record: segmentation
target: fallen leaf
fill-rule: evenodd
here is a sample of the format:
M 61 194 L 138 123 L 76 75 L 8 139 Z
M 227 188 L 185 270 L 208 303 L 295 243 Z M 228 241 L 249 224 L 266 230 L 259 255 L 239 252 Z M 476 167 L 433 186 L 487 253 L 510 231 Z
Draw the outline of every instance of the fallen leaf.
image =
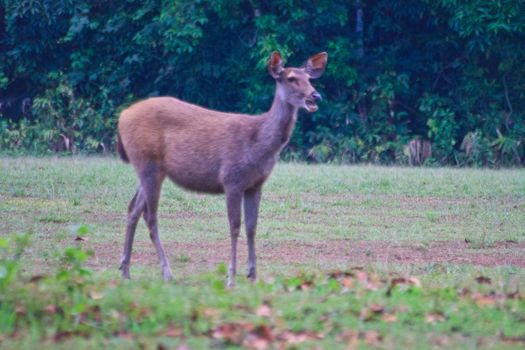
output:
M 342 277 L 353 277 L 355 276 L 353 272 L 337 270 L 329 274 L 329 277 L 333 279 L 338 279 Z
M 362 283 L 366 282 L 368 280 L 368 276 L 367 272 L 363 271 L 358 271 L 356 275 L 357 280 Z
M 370 310 L 374 313 L 377 314 L 383 313 L 384 311 L 384 306 L 377 304 L 373 304 L 370 306 Z
M 118 331 L 115 335 L 118 337 L 130 340 L 134 339 L 134 334 L 130 332 L 126 331 Z
M 379 346 L 382 340 L 382 336 L 380 335 L 379 331 L 375 330 L 372 330 L 364 332 L 361 337 L 365 342 L 367 344 L 373 346 Z
M 521 336 L 507 336 L 502 332 L 500 332 L 500 339 L 505 342 L 508 343 L 524 343 L 525 345 L 525 335 Z
M 322 339 L 325 335 L 308 331 L 298 332 L 293 332 L 286 330 L 277 336 L 277 340 L 283 341 L 290 344 L 296 344 L 301 343 L 312 340 Z
M 202 312 L 204 316 L 211 318 L 215 318 L 219 316 L 220 315 L 220 311 L 218 309 L 210 308 L 205 308 Z
M 95 306 L 91 307 L 90 311 L 93 317 L 93 319 L 97 321 L 97 322 L 101 322 L 102 320 L 102 314 L 101 309 L 99 305 L 93 305 Z
M 402 277 L 395 278 L 391 280 L 391 286 L 393 287 L 397 285 L 404 284 L 412 285 L 417 287 L 421 287 L 421 283 L 419 279 L 411 276 L 411 277 L 406 278 Z
M 18 305 L 20 306 L 16 306 L 15 311 L 16 315 L 19 316 L 25 316 L 27 314 L 27 310 L 25 306 L 24 306 Z
M 60 332 L 56 333 L 53 337 L 53 339 L 55 342 L 59 342 L 74 336 L 75 334 L 75 333 L 67 331 L 63 331 L 65 332 Z
M 165 331 L 163 333 L 164 336 L 177 338 L 182 336 L 184 333 L 182 329 L 174 325 L 169 325 Z
M 307 280 L 303 282 L 300 287 L 301 290 L 306 291 L 310 290 L 313 286 L 313 282 L 311 281 Z
M 443 313 L 438 311 L 437 312 L 433 312 L 426 315 L 425 319 L 426 323 L 433 323 L 445 321 L 446 319 Z
M 358 348 L 358 344 L 359 334 L 357 331 L 350 330 L 346 330 L 340 334 L 336 338 L 339 343 L 347 343 L 346 350 L 354 350 Z
M 45 278 L 47 276 L 41 275 L 34 275 L 30 278 L 30 282 L 36 282 L 40 281 L 40 280 Z
M 244 328 L 241 324 L 237 323 L 227 323 L 218 326 L 214 329 L 212 333 L 212 337 L 216 339 L 221 339 L 227 342 L 234 344 L 241 344 L 244 332 Z
M 381 317 L 381 318 L 384 322 L 391 323 L 396 322 L 397 320 L 397 316 L 394 314 L 388 313 L 384 313 Z
M 477 294 L 473 296 L 473 298 L 478 306 L 482 307 L 486 306 L 490 306 L 495 305 L 497 301 L 495 297 L 490 295 L 487 295 Z
M 519 291 L 515 290 L 517 291 L 511 292 L 506 294 L 506 297 L 509 299 L 518 299 L 520 298 L 520 294 Z
M 255 337 L 251 335 L 249 335 L 244 341 L 242 344 L 243 347 L 248 349 L 263 350 L 268 349 L 270 345 L 270 342 L 265 339 Z
M 480 284 L 489 284 L 490 286 L 491 282 L 491 279 L 489 277 L 483 276 L 478 276 L 476 279 L 476 281 Z
M 268 349 L 274 339 L 272 332 L 272 330 L 269 326 L 265 325 L 259 325 L 250 332 L 241 345 L 246 348 L 260 350 Z
M 58 310 L 57 306 L 53 304 L 49 304 L 43 308 L 44 313 L 48 314 L 49 315 L 53 315 L 57 313 L 58 311 Z
M 354 282 L 353 278 L 349 277 L 344 277 L 340 280 L 340 284 L 344 287 L 347 288 L 351 288 L 353 286 L 353 282 Z
M 79 236 L 77 235 L 74 240 L 77 241 L 87 241 L 89 240 L 88 237 Z
M 272 313 L 272 311 L 269 305 L 265 304 L 262 304 L 256 311 L 256 315 L 262 317 L 271 317 Z
M 104 296 L 105 295 L 101 292 L 95 291 L 97 290 L 93 290 L 88 292 L 89 297 L 94 300 L 99 300 L 103 298 Z
M 468 288 L 463 288 L 460 292 L 459 294 L 462 296 L 465 296 L 463 297 L 470 295 L 472 293 L 470 289 Z
M 432 343 L 439 347 L 442 347 L 449 348 L 450 341 L 448 337 L 444 335 L 440 336 L 439 336 L 432 340 Z
M 415 277 L 411 276 L 413 277 L 409 277 L 409 282 L 413 285 L 419 288 L 420 286 L 421 288 L 421 283 L 419 279 Z

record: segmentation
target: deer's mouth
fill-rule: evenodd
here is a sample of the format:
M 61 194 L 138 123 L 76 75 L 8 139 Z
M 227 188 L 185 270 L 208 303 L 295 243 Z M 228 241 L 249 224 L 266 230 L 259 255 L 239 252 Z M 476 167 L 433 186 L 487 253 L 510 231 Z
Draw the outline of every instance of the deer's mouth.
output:
M 304 102 L 305 108 L 306 110 L 311 113 L 316 112 L 318 109 L 318 107 L 315 101 L 309 99 L 305 99 L 305 104 Z

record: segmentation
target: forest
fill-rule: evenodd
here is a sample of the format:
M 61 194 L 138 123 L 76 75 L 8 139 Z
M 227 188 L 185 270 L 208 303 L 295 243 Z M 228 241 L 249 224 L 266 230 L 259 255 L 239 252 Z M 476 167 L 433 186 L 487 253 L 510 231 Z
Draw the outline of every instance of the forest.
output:
M 522 166 L 525 161 L 525 3 L 519 0 L 354 0 L 299 1 L 295 0 L 179 0 L 171 1 L 149 0 L 0 0 L 0 154 L 84 154 L 113 152 L 119 112 L 134 101 L 156 95 L 169 95 L 213 109 L 255 114 L 268 110 L 273 96 L 274 82 L 265 69 L 271 52 L 279 51 L 288 64 L 296 66 L 312 54 L 326 50 L 329 57 L 326 75 L 312 83 L 324 98 L 316 114 L 301 113 L 291 141 L 282 155 L 287 160 L 315 162 L 392 164 L 408 164 L 412 144 L 422 153 L 418 162 L 428 165 L 468 166 Z

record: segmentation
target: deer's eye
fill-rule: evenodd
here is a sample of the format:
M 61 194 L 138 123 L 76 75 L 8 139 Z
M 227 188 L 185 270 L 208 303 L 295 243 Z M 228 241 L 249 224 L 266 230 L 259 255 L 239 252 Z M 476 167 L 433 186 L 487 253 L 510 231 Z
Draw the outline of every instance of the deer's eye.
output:
M 289 83 L 292 83 L 296 81 L 297 79 L 294 77 L 288 77 L 287 80 Z

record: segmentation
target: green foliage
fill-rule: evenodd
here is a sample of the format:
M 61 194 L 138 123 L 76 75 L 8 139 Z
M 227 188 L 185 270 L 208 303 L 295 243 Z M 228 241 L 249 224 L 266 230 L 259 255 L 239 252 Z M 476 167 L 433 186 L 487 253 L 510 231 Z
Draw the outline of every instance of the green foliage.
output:
M 111 144 L 115 127 L 114 120 L 101 115 L 97 110 L 109 108 L 102 102 L 102 106 L 96 106 L 84 99 L 76 97 L 72 86 L 61 77 L 56 87 L 44 91 L 43 96 L 36 98 L 33 103 L 34 114 L 46 116 L 45 120 L 39 121 L 38 124 L 40 131 L 38 135 L 43 140 L 34 140 L 47 142 L 50 147 L 58 151 L 74 151 L 78 149 L 88 151 L 106 151 Z
M 0 292 L 4 294 L 12 281 L 16 279 L 20 266 L 19 262 L 22 255 L 29 243 L 29 234 L 25 234 L 23 235 L 13 235 L 9 237 L 0 237 Z
M 118 111 L 137 99 L 158 95 L 170 95 L 219 110 L 257 113 L 266 110 L 271 103 L 273 83 L 265 68 L 269 54 L 277 49 L 294 65 L 300 65 L 309 55 L 321 51 L 330 53 L 326 75 L 315 83 L 325 98 L 319 111 L 312 115 L 301 114 L 285 158 L 320 161 L 404 163 L 403 148 L 414 137 L 429 137 L 433 143 L 435 163 L 461 165 L 515 165 L 523 163 L 525 155 L 525 46 L 525 2 L 513 0 L 498 1 L 482 0 L 336 1 L 201 1 L 135 1 L 3 0 L 0 4 L 0 96 L 14 97 L 22 92 L 36 98 L 32 118 L 16 116 L 10 123 L 3 119 L 0 134 L 2 150 L 93 152 L 112 150 Z M 465 137 L 473 132 L 483 141 L 483 156 L 467 153 L 461 146 Z M 358 6 L 364 11 L 364 32 L 355 31 Z

